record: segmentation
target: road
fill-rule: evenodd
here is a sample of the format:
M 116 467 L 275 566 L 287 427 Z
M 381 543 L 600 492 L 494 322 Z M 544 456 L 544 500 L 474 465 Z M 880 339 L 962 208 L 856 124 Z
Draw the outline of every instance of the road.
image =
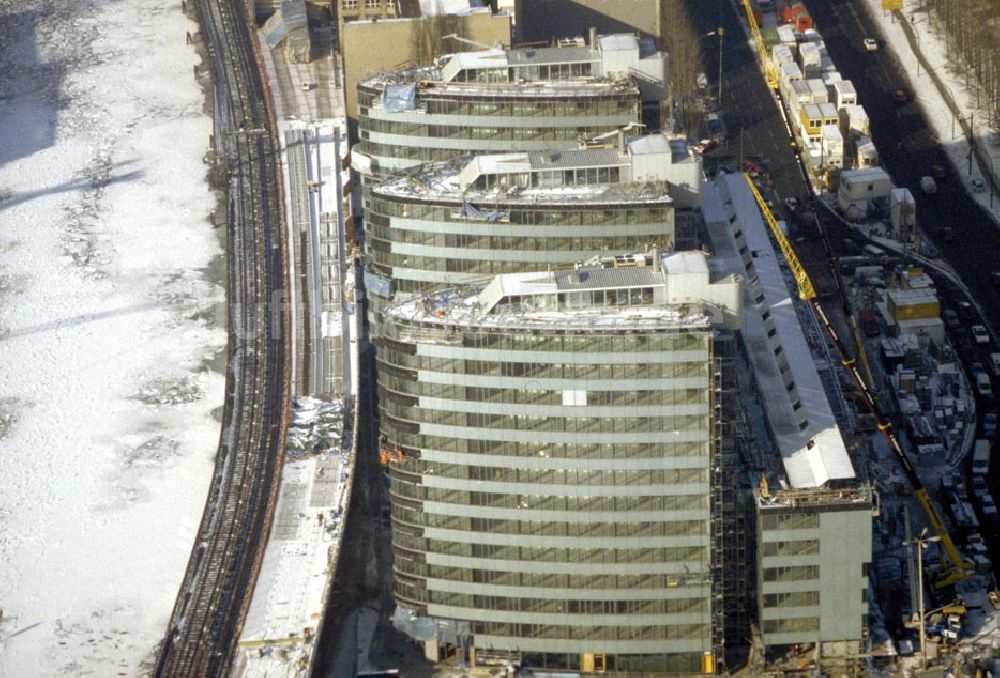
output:
M 229 369 L 222 433 L 214 472 L 199 530 L 164 640 L 157 652 L 156 676 L 226 676 L 255 583 L 271 523 L 280 479 L 280 465 L 288 398 L 287 311 L 278 305 L 277 290 L 284 289 L 287 248 L 281 223 L 281 208 L 273 119 L 267 108 L 267 95 L 241 2 L 237 0 L 198 0 L 197 10 L 213 68 L 217 112 L 216 155 L 229 171 L 228 246 Z
M 702 34 L 715 30 L 721 24 L 724 30 L 723 53 L 723 103 L 722 116 L 727 129 L 727 138 L 723 148 L 708 154 L 705 159 L 706 170 L 721 166 L 738 169 L 742 145 L 742 156 L 762 159 L 767 172 L 768 189 L 763 193 L 774 196 L 778 206 L 785 197 L 795 197 L 804 202 L 811 193 L 785 127 L 779 107 L 766 86 L 753 50 L 747 40 L 736 8 L 730 0 L 688 0 L 688 6 L 697 31 Z M 795 244 L 796 252 L 821 296 L 832 298 L 837 285 L 822 240 L 814 228 L 802 228 Z M 704 52 L 711 91 L 717 91 L 718 49 L 705 48 Z M 847 330 L 841 310 L 836 303 L 824 303 L 824 308 L 842 334 Z M 776 218 L 792 221 L 791 214 L 777 206 Z
M 809 2 L 808 7 L 833 59 L 844 78 L 852 81 L 869 116 L 872 134 L 878 148 L 882 165 L 888 170 L 896 185 L 909 188 L 916 198 L 918 219 L 925 233 L 930 236 L 946 262 L 957 271 L 995 327 L 1000 328 L 1000 299 L 989 275 L 1000 268 L 1000 233 L 987 214 L 963 189 L 961 182 L 967 180 L 966 167 L 954 168 L 950 177 L 942 181 L 937 195 L 927 197 L 919 189 L 919 179 L 934 164 L 948 165 L 944 151 L 932 134 L 922 110 L 922 102 L 912 96 L 914 91 L 888 47 L 873 52 L 865 51 L 862 37 L 879 35 L 877 28 L 862 7 L 860 0 L 845 2 Z M 910 93 L 910 101 L 901 105 L 892 100 L 891 92 L 898 87 Z M 941 237 L 943 227 L 951 227 L 956 237 L 951 243 Z
M 809 6 L 833 59 L 844 78 L 852 80 L 867 111 L 883 163 L 897 185 L 909 187 L 917 201 L 920 224 L 987 314 L 997 328 L 1000 299 L 991 284 L 990 273 L 1000 267 L 1000 239 L 987 214 L 965 193 L 954 174 L 946 180 L 937 196 L 924 196 L 916 185 L 928 166 L 945 162 L 944 153 L 931 134 L 919 102 L 897 105 L 890 93 L 900 86 L 913 91 L 888 49 L 870 52 L 863 48 L 863 36 L 879 35 L 857 0 L 840 3 L 812 2 Z M 724 103 L 722 114 L 728 128 L 728 145 L 706 157 L 706 168 L 722 165 L 738 168 L 741 137 L 743 156 L 753 155 L 764 159 L 772 188 L 778 199 L 790 196 L 806 198 L 810 192 L 791 145 L 778 106 L 766 86 L 752 50 L 743 33 L 735 5 L 728 0 L 688 1 L 698 32 L 707 34 L 721 24 L 726 34 L 723 52 L 723 77 Z M 794 246 L 819 290 L 832 289 L 833 276 L 818 234 L 803 231 Z M 949 332 L 970 378 L 974 360 L 988 367 L 990 347 L 973 343 L 970 328 L 975 316 Z M 862 239 L 821 210 L 817 212 L 836 255 L 847 254 L 841 247 L 842 238 Z M 957 309 L 965 294 L 943 276 L 934 275 L 945 308 Z M 706 69 L 710 82 L 718 71 L 718 50 L 705 49 Z M 997 411 L 996 399 L 977 396 L 978 413 Z M 994 525 L 990 556 L 1000 566 L 1000 542 Z M 837 325 L 843 322 L 836 302 L 822 304 Z M 993 496 L 1000 496 L 1000 474 L 993 473 L 989 482 Z M 942 228 L 950 225 L 956 237 L 953 243 L 940 238 Z M 1000 379 L 993 378 L 994 393 L 1000 392 Z M 994 443 L 994 457 L 1000 450 Z

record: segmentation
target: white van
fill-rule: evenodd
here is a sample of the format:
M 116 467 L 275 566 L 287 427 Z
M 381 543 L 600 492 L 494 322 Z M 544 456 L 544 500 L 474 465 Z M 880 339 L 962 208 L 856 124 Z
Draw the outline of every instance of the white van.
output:
M 992 390 L 989 375 L 984 372 L 981 372 L 975 375 L 976 383 L 976 389 L 980 396 L 987 397 L 992 397 Z

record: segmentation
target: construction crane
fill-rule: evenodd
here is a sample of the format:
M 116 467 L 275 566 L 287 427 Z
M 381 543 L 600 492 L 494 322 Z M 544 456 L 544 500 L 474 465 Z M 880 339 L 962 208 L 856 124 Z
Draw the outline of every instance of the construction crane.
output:
M 502 49 L 503 45 L 502 41 L 495 41 L 491 46 L 485 43 L 459 36 L 458 34 L 453 33 L 441 36 L 441 40 L 450 39 L 477 47 L 484 50 L 489 50 Z
M 744 177 L 795 279 L 800 299 L 809 303 L 821 324 L 834 344 L 843 365 L 848 371 L 885 440 L 898 459 L 935 533 L 939 536 L 947 558 L 942 561 L 940 570 L 933 581 L 936 588 L 946 588 L 968 577 L 968 572 L 974 569 L 974 564 L 962 559 L 944 523 L 934 507 L 928 491 L 910 463 L 880 406 L 873 396 L 870 388 L 862 377 L 857 365 L 847 352 L 843 342 L 816 298 L 814 286 L 770 209 L 747 172 Z M 859 354 L 864 355 L 864 348 L 859 346 Z M 842 300 L 846 301 L 841 288 Z
M 765 78 L 768 85 L 771 89 L 777 89 L 779 84 L 777 72 L 768 52 L 755 17 L 752 5 L 750 0 L 743 0 L 748 22 L 753 40 L 760 57 L 764 70 Z

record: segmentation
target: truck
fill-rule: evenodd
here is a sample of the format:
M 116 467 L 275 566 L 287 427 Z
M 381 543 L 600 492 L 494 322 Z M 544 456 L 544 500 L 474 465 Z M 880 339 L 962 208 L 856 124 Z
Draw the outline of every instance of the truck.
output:
M 868 256 L 871 262 L 877 265 L 883 266 L 888 263 L 888 256 L 886 251 L 874 245 L 869 244 L 864 246 L 862 251 L 864 255 Z
M 930 176 L 923 176 L 919 179 L 920 187 L 924 194 L 931 195 L 936 194 L 937 190 L 937 185 L 935 179 Z
M 980 439 L 975 441 L 972 464 L 972 473 L 975 475 L 987 475 L 990 461 L 990 440 Z

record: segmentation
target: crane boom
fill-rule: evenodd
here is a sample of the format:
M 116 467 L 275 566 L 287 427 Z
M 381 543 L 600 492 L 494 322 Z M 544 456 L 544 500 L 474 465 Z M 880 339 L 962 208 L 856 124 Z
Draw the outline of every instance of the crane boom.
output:
M 748 174 L 744 173 L 744 177 L 796 281 L 800 298 L 810 304 L 820 323 L 833 342 L 844 366 L 848 371 L 883 436 L 900 463 L 935 533 L 939 536 L 947 557 L 935 582 L 935 587 L 942 588 L 956 583 L 967 577 L 966 571 L 974 568 L 973 564 L 962 559 L 944 523 L 937 512 L 927 490 L 906 456 L 900 443 L 862 376 L 855 362 L 849 355 L 843 342 L 822 307 L 817 301 L 814 286 L 787 238 L 780 228 L 773 214 Z M 858 351 L 863 352 L 863 346 Z
M 771 89 L 777 89 L 779 83 L 777 73 L 766 47 L 753 11 L 751 0 L 742 0 L 746 11 L 748 24 L 750 28 L 752 38 L 760 57 L 764 70 L 765 78 L 768 85 Z

